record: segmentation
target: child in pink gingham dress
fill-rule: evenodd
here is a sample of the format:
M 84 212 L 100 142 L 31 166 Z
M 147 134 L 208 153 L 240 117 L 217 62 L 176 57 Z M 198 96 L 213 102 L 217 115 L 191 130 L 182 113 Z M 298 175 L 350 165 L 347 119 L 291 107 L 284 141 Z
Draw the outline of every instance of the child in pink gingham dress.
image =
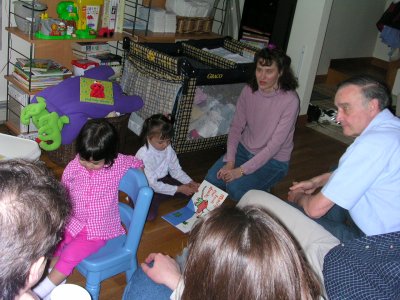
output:
M 64 238 L 58 246 L 54 255 L 58 260 L 49 275 L 34 290 L 41 299 L 46 299 L 54 287 L 66 279 L 72 272 L 75 266 L 88 256 L 96 252 L 106 244 L 107 240 L 114 238 L 125 233 L 121 223 L 118 204 L 118 187 L 121 179 L 129 168 L 143 168 L 143 162 L 133 156 L 119 154 L 117 149 L 118 141 L 117 132 L 111 124 L 103 119 L 88 121 L 81 131 L 76 141 L 77 156 L 66 166 L 62 176 L 62 182 L 68 191 L 72 202 L 73 212 L 67 224 Z

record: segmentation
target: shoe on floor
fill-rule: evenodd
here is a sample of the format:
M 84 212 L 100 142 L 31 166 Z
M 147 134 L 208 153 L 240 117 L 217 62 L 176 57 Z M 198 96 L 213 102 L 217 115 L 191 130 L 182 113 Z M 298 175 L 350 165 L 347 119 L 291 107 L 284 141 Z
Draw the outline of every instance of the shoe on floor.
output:
M 340 123 L 336 121 L 337 111 L 332 109 L 328 110 L 322 110 L 321 115 L 318 120 L 319 123 L 324 124 L 339 126 L 340 126 Z

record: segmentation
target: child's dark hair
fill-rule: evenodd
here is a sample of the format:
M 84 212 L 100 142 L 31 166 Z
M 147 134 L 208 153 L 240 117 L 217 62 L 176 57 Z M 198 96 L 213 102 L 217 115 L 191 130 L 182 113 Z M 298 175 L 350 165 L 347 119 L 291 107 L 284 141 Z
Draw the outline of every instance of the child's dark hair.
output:
M 173 122 L 170 118 L 162 114 L 154 114 L 145 120 L 143 126 L 140 137 L 142 142 L 148 147 L 148 139 L 156 135 L 159 135 L 160 139 L 172 139 L 174 135 Z
M 271 44 L 267 47 L 259 50 L 256 54 L 254 58 L 253 72 L 249 84 L 253 92 L 258 91 L 258 85 L 255 73 L 258 62 L 263 66 L 271 66 L 275 62 L 278 68 L 279 73 L 281 74 L 278 80 L 279 88 L 285 91 L 294 90 L 298 87 L 298 82 L 292 71 L 291 66 L 291 58 L 282 51 L 282 50 Z
M 76 151 L 82 159 L 89 161 L 91 160 L 96 161 L 104 159 L 106 166 L 112 166 L 118 154 L 118 134 L 114 126 L 104 119 L 93 119 L 88 121 L 81 130 L 76 140 Z

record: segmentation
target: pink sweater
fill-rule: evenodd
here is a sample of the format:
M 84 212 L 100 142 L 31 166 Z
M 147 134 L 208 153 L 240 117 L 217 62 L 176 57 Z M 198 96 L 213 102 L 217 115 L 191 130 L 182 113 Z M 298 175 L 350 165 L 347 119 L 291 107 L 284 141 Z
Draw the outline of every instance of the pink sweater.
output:
M 293 137 L 297 118 L 299 111 L 299 99 L 295 91 L 286 91 L 280 90 L 270 93 L 266 93 L 259 91 L 253 92 L 249 86 L 245 86 L 242 91 L 237 102 L 235 114 L 231 124 L 228 136 L 227 151 L 224 161 L 235 161 L 235 156 L 239 142 L 250 152 L 254 154 L 254 157 L 241 166 L 245 174 L 251 174 L 271 159 L 282 161 L 289 161 L 293 146 Z

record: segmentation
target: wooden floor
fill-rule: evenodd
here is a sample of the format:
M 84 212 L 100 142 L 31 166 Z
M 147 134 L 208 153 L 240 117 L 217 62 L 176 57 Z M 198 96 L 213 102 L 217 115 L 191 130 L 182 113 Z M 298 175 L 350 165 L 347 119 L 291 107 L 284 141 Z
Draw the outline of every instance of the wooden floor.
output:
M 346 145 L 310 129 L 305 127 L 297 127 L 294 138 L 295 146 L 291 161 L 289 174 L 277 186 L 273 188 L 272 193 L 285 200 L 288 188 L 292 181 L 306 179 L 331 169 L 337 163 L 338 159 L 345 151 Z M 141 263 L 148 253 L 153 252 L 160 252 L 167 253 L 173 256 L 177 255 L 185 245 L 187 237 L 179 231 L 158 217 L 155 221 L 146 224 L 139 250 L 138 259 Z M 223 154 L 224 150 L 223 148 L 209 150 L 186 154 L 178 155 L 182 166 L 193 179 L 200 182 L 202 181 L 208 169 L 219 156 Z M 100 300 L 119 300 L 122 296 L 125 284 L 125 279 L 124 275 L 118 275 L 103 282 L 101 287 Z M 174 199 L 162 204 L 160 208 L 160 215 L 167 213 L 182 207 L 186 204 L 187 199 Z M 133 153 L 138 149 L 139 145 L 137 139 L 130 133 L 125 139 L 125 148 L 123 152 L 128 153 Z M 59 176 L 62 174 L 63 168 L 53 163 L 43 154 L 40 158 Z M 85 280 L 76 270 L 68 280 L 69 283 L 74 283 L 83 286 L 85 285 Z

